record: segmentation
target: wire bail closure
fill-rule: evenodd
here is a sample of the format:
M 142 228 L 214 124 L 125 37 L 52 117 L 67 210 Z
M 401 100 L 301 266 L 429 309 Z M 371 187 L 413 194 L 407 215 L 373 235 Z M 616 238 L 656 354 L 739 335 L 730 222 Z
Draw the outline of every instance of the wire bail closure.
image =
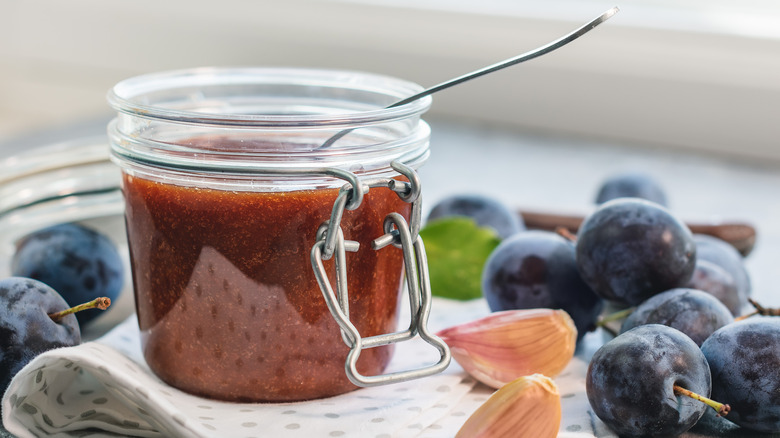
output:
M 431 295 L 426 253 L 422 239 L 418 234 L 421 226 L 421 184 L 414 169 L 398 161 L 393 161 L 390 166 L 410 181 L 400 181 L 390 178 L 377 178 L 360 181 L 355 174 L 338 169 L 329 169 L 328 173 L 348 182 L 340 189 L 329 220 L 323 223 L 317 231 L 317 239 L 311 250 L 312 267 L 328 308 L 341 330 L 342 339 L 350 349 L 345 364 L 346 375 L 353 384 L 364 387 L 376 386 L 412 380 L 442 372 L 450 364 L 451 356 L 448 346 L 439 338 L 428 331 L 427 325 L 431 304 Z M 347 283 L 346 252 L 356 252 L 359 246 L 358 242 L 345 239 L 340 225 L 344 210 L 355 210 L 361 205 L 364 194 L 372 188 L 387 188 L 394 191 L 403 201 L 412 204 L 409 224 L 400 213 L 391 213 L 385 218 L 383 226 L 385 234 L 372 241 L 372 249 L 377 250 L 392 245 L 403 250 L 406 283 L 411 313 L 410 324 L 406 330 L 363 338 L 349 319 L 349 304 Z M 437 363 L 420 368 L 372 376 L 359 374 L 356 365 L 362 350 L 402 342 L 418 336 L 424 341 L 438 350 L 440 357 Z M 322 261 L 334 258 L 337 292 L 332 287 Z

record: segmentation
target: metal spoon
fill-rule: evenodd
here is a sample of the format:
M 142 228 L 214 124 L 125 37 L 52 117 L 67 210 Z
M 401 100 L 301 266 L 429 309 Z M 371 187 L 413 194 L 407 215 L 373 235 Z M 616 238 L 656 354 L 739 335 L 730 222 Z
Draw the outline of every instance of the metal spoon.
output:
M 553 51 L 575 40 L 593 29 L 617 13 L 620 9 L 616 6 L 606 11 L 599 16 L 575 30 L 547 44 L 530 51 L 458 77 L 451 79 L 396 102 L 386 107 L 386 109 L 397 107 L 414 101 L 421 98 L 481 76 L 533 59 Z M 319 148 L 327 148 L 355 128 L 342 131 L 329 138 Z

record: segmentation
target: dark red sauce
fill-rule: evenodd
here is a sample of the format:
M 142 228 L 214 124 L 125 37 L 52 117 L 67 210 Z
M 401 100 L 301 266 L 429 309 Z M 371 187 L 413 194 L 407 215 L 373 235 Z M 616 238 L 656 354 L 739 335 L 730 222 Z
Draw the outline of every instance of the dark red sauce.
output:
M 137 310 L 146 361 L 158 376 L 173 386 L 200 396 L 231 401 L 288 401 L 327 397 L 355 389 L 345 376 L 344 363 L 348 350 L 325 304 L 310 263 L 310 253 L 318 226 L 329 217 L 338 191 L 334 189 L 262 193 L 186 187 L 124 175 L 123 185 Z M 396 210 L 408 218 L 409 206 L 388 189 L 372 188 L 357 211 L 347 211 L 342 222 L 346 238 L 360 242 L 359 253 L 347 253 L 351 319 L 363 336 L 394 332 L 397 324 L 397 303 L 402 281 L 402 253 L 391 246 L 375 252 L 369 242 L 383 234 L 382 223 L 387 214 Z M 383 371 L 392 352 L 389 346 L 364 350 L 358 363 L 359 372 L 372 376 Z M 332 260 L 327 262 L 330 280 L 335 284 Z

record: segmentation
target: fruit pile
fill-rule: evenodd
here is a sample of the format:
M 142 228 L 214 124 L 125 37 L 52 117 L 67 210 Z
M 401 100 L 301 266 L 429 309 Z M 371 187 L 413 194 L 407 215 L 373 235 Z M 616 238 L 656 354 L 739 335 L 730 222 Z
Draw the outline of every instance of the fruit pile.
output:
M 122 289 L 124 272 L 122 261 L 117 249 L 107 237 L 91 229 L 78 224 L 61 224 L 35 232 L 19 240 L 12 260 L 11 277 L 0 280 L 0 392 L 4 392 L 14 375 L 37 355 L 54 348 L 78 345 L 81 341 L 81 327 L 88 324 L 118 296 Z
M 447 297 L 485 298 L 492 312 L 505 312 L 514 309 L 561 309 L 570 315 L 576 327 L 578 341 L 587 333 L 613 319 L 622 318 L 622 325 L 593 356 L 588 367 L 586 390 L 593 412 L 621 437 L 678 436 L 700 422 L 723 422 L 727 419 L 745 429 L 760 432 L 780 432 L 780 320 L 768 316 L 779 312 L 764 308 L 750 299 L 751 285 L 741 254 L 730 244 L 711 235 L 695 234 L 667 208 L 666 195 L 654 179 L 644 175 L 627 174 L 608 179 L 597 193 L 597 208 L 585 217 L 574 234 L 566 231 L 528 230 L 521 219 L 514 233 L 507 232 L 507 215 L 514 214 L 498 202 L 479 196 L 453 196 L 436 205 L 421 234 L 427 245 L 457 247 L 459 241 L 472 239 L 458 235 L 444 242 L 427 229 L 441 227 L 449 221 L 472 221 L 474 228 L 493 228 L 495 241 L 487 256 L 471 261 L 480 264 L 480 286 L 478 291 L 451 291 L 452 285 L 437 280 L 453 269 L 454 260 L 429 258 L 432 294 Z M 759 310 L 745 316 L 750 301 Z M 605 308 L 620 311 L 605 317 Z M 713 408 L 714 415 L 704 415 L 708 405 Z

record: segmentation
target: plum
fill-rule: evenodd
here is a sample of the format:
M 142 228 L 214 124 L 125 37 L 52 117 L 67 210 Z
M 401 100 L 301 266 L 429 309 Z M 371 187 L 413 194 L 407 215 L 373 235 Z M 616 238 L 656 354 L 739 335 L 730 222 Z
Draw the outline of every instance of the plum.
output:
M 687 288 L 676 288 L 654 296 L 639 305 L 624 321 L 621 328 L 622 333 L 640 325 L 653 323 L 666 325 L 681 331 L 687 335 L 699 346 L 714 332 L 724 326 L 734 321 L 733 316 L 727 307 L 715 297 L 705 292 Z
M 521 232 L 501 242 L 486 261 L 482 276 L 482 292 L 492 311 L 538 308 L 562 309 L 572 317 L 578 332 L 578 339 L 582 338 L 585 333 L 595 328 L 595 323 L 603 307 L 603 302 L 580 277 L 575 260 L 574 244 L 556 233 L 535 230 Z
M 735 282 L 740 295 L 740 301 L 744 304 L 751 293 L 752 286 L 749 274 L 744 263 L 744 260 L 740 253 L 731 245 L 723 240 L 713 236 L 701 234 L 694 234 L 693 236 L 697 249 L 697 258 L 711 262 L 719 266 L 731 274 Z
M 638 172 L 628 172 L 611 176 L 603 182 L 598 191 L 596 198 L 596 203 L 601 204 L 614 199 L 628 197 L 640 198 L 656 203 L 665 207 L 668 206 L 666 194 L 657 180 L 647 174 Z
M 725 418 L 744 428 L 765 433 L 773 433 L 780 432 L 780 321 L 773 317 L 753 317 L 725 326 L 714 333 L 702 344 L 701 349 L 709 364 L 712 373 L 713 397 L 728 401 L 732 408 L 731 413 Z
M 640 326 L 621 334 L 602 346 L 592 357 L 586 376 L 586 388 L 587 396 L 594 413 L 621 437 L 676 436 L 691 428 L 703 415 L 708 405 L 683 395 L 687 390 L 707 398 L 711 389 L 709 368 L 706 360 L 699 348 L 688 336 L 673 328 L 657 324 L 649 324 Z
M 60 347 L 78 345 L 81 341 L 80 328 L 75 315 L 67 315 L 55 322 L 49 315 L 70 308 L 65 300 L 54 290 L 46 284 L 32 279 L 16 277 L 0 280 L 0 390 L 4 391 L 15 374 L 31 360 L 42 352 Z
M 690 279 L 694 270 L 696 257 L 696 246 L 689 228 L 663 207 L 649 201 L 633 198 L 620 198 L 605 203 L 585 218 L 578 232 L 576 248 L 576 260 L 583 279 L 602 298 L 629 306 L 637 305 L 651 296 L 676 287 L 683 287 Z
M 22 238 L 17 244 L 17 249 L 12 259 L 12 275 L 36 279 L 52 287 L 72 306 L 87 302 L 98 297 L 107 297 L 113 301 L 117 298 L 123 288 L 124 270 L 122 260 L 115 245 L 104 235 L 92 229 L 76 223 L 69 223 L 52 226 L 32 233 Z M 88 310 L 77 314 L 77 319 L 81 325 L 87 324 L 101 313 L 96 310 Z
M 470 194 L 453 195 L 443 199 L 434 206 L 427 217 L 427 222 L 446 217 L 459 216 L 472 218 L 479 226 L 491 228 L 497 233 L 500 238 L 504 239 L 526 228 L 525 227 L 520 215 L 510 210 L 502 203 L 494 199 L 482 195 Z
M 712 295 L 723 303 L 729 309 L 733 316 L 739 316 L 747 303 L 745 295 L 740 294 L 735 281 L 732 275 L 720 266 L 707 260 L 702 259 L 697 256 L 695 267 L 692 277 L 686 287 L 703 291 Z

